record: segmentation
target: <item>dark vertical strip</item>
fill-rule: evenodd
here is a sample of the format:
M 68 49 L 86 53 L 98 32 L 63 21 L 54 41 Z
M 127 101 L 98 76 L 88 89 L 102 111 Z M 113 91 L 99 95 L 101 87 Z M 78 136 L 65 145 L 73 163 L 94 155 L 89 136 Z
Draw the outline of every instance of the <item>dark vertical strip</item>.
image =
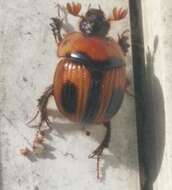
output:
M 88 99 L 86 103 L 86 107 L 84 115 L 82 121 L 85 123 L 90 123 L 94 120 L 98 110 L 101 102 L 100 103 L 101 87 L 101 83 L 103 75 L 104 74 L 100 71 L 94 70 L 96 71 L 90 71 L 91 73 L 92 79 L 92 83 L 89 92 Z
M 77 107 L 77 97 L 78 99 L 77 87 L 72 82 L 68 81 L 63 85 L 61 95 L 61 98 L 62 106 L 65 112 L 72 114 L 72 113 L 76 113 Z
M 153 188 L 146 188 L 143 184 L 144 178 L 147 179 L 146 159 L 145 158 L 145 130 L 144 130 L 146 118 L 145 115 L 145 66 L 144 45 L 143 34 L 142 15 L 141 0 L 129 0 L 130 12 L 131 33 L 132 45 L 133 66 L 134 78 L 135 91 L 136 111 L 136 115 L 138 142 L 139 163 L 140 169 L 140 173 L 141 189 L 144 190 L 150 190 Z

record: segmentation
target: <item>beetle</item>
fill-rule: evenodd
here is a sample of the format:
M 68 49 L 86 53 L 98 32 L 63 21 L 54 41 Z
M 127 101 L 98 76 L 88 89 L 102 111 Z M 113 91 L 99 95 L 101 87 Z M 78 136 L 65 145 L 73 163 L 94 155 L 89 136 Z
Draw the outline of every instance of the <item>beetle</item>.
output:
M 120 35 L 118 35 L 118 40 L 114 40 L 112 37 L 108 37 L 108 33 L 110 29 L 111 22 L 123 19 L 127 14 L 127 10 L 120 8 L 121 9 L 114 8 L 110 17 L 106 18 L 103 10 L 99 7 L 98 9 L 89 7 L 85 15 L 80 15 L 81 8 L 81 4 L 77 3 L 67 3 L 66 8 L 69 14 L 80 18 L 79 27 L 80 31 L 75 31 L 65 35 L 64 37 L 60 34 L 63 27 L 63 20 L 57 17 L 53 18 L 51 24 L 52 30 L 57 46 L 57 54 L 60 59 L 55 72 L 53 84 L 49 86 L 40 98 L 38 102 L 38 108 L 40 115 L 40 120 L 39 129 L 45 121 L 49 126 L 49 122 L 47 110 L 47 106 L 50 96 L 54 96 L 55 101 L 58 109 L 65 117 L 72 121 L 83 125 L 94 124 L 103 124 L 106 128 L 106 133 L 103 140 L 93 153 L 88 156 L 91 158 L 97 157 L 98 161 L 103 152 L 104 148 L 108 148 L 111 135 L 111 118 L 117 113 L 121 106 L 126 89 L 127 83 L 125 57 L 129 47 L 128 38 L 125 31 Z

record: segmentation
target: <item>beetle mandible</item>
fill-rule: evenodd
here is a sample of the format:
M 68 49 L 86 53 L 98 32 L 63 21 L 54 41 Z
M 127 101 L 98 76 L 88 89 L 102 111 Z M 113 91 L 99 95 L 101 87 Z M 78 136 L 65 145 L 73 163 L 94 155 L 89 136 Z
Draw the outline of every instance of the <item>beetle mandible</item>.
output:
M 66 8 L 69 14 L 80 18 L 79 27 L 80 31 L 66 34 L 64 38 L 61 34 L 61 30 L 63 27 L 63 20 L 57 17 L 52 19 L 51 27 L 58 48 L 57 50 L 57 54 L 60 59 L 55 72 L 53 84 L 49 86 L 42 96 L 40 98 L 38 102 L 38 107 L 40 115 L 40 119 L 39 129 L 45 121 L 49 125 L 47 106 L 50 96 L 54 96 L 55 101 L 58 109 L 63 115 L 74 122 L 84 125 L 93 124 L 103 124 L 106 128 L 106 133 L 104 139 L 91 155 L 88 156 L 91 158 L 97 156 L 98 160 L 103 152 L 104 148 L 108 148 L 111 135 L 111 119 L 118 111 L 122 103 L 127 86 L 127 81 L 125 65 L 125 56 L 128 51 L 129 46 L 128 41 L 128 37 L 125 32 L 118 36 L 118 40 L 115 41 L 112 37 L 108 37 L 108 33 L 110 29 L 111 22 L 121 20 L 127 15 L 127 10 L 120 8 L 121 9 L 114 8 L 110 17 L 106 19 L 104 12 L 100 7 L 97 9 L 89 7 L 85 15 L 80 15 L 81 8 L 81 4 L 77 3 L 67 3 Z

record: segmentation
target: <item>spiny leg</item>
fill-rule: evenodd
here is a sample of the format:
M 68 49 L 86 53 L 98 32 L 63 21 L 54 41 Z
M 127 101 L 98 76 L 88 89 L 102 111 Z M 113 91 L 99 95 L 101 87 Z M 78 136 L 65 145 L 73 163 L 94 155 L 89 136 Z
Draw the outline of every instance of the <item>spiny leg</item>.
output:
M 106 128 L 106 133 L 104 138 L 100 145 L 92 152 L 93 153 L 89 155 L 89 158 L 94 158 L 96 156 L 98 157 L 102 155 L 104 148 L 108 148 L 110 142 L 111 136 L 111 122 L 109 121 L 107 122 L 105 122 L 104 125 Z
M 89 155 L 89 158 L 93 158 L 97 157 L 97 179 L 99 179 L 99 164 L 100 158 L 103 152 L 104 148 L 108 148 L 109 146 L 110 141 L 111 137 L 111 122 L 109 121 L 107 122 L 105 122 L 104 125 L 106 128 L 106 133 L 104 138 L 100 145 L 92 152 L 93 153 Z
M 40 128 L 41 126 L 44 121 L 46 122 L 48 126 L 50 126 L 50 122 L 48 118 L 47 107 L 48 101 L 50 97 L 53 93 L 53 85 L 50 85 L 45 91 L 42 96 L 38 99 L 38 107 L 41 115 Z
M 20 153 L 25 156 L 29 156 L 32 153 L 41 154 L 44 148 L 43 143 L 45 134 L 45 130 L 43 130 L 41 129 L 43 122 L 47 122 L 46 123 L 49 127 L 49 129 L 51 129 L 50 124 L 50 122 L 48 118 L 47 107 L 48 101 L 51 95 L 53 95 L 53 85 L 50 85 L 45 91 L 42 96 L 38 99 L 38 110 L 36 114 L 32 120 L 27 123 L 28 124 L 30 123 L 37 118 L 37 117 L 40 112 L 40 121 L 37 127 L 38 127 L 38 131 L 36 133 L 35 137 L 33 141 L 32 148 L 32 150 L 26 147 L 25 148 L 20 150 Z
M 60 18 L 60 6 L 61 5 L 57 4 L 58 12 L 58 17 L 50 18 L 52 19 L 52 23 L 49 25 L 52 27 L 52 31 L 56 42 L 57 44 L 62 41 L 63 38 L 61 34 L 61 30 L 63 25 L 63 19 Z M 72 2 L 73 3 L 67 3 L 66 8 L 67 11 L 74 16 L 76 16 L 82 18 L 84 17 L 81 15 L 79 15 L 79 13 L 81 9 L 81 5 L 80 3 L 76 3 Z
M 126 55 L 130 46 L 128 42 L 129 38 L 127 34 L 125 34 L 129 32 L 129 30 L 125 30 L 121 35 L 118 35 L 118 42 L 124 54 L 125 55 Z
M 48 117 L 47 111 L 47 107 L 48 101 L 50 97 L 53 93 L 53 85 L 50 85 L 45 91 L 42 96 L 38 99 L 38 110 L 36 114 L 32 120 L 28 122 L 28 124 L 30 123 L 37 118 L 37 117 L 40 112 L 40 123 L 38 124 L 38 128 L 40 129 L 44 121 L 45 122 L 46 122 L 49 127 L 50 125 L 50 123 Z
M 63 24 L 63 19 L 57 18 L 59 17 L 53 17 L 55 18 L 50 18 L 52 19 L 52 23 L 49 25 L 51 26 L 54 37 L 57 44 L 62 41 L 63 37 L 62 39 L 61 31 Z

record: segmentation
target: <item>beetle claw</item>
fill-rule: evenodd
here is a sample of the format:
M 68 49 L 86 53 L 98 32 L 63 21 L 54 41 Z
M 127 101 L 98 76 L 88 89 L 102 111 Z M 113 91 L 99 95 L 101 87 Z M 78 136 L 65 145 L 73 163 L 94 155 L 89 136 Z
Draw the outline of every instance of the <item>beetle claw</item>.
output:
M 100 145 L 100 146 L 89 155 L 88 158 L 97 158 L 95 157 L 100 158 L 103 152 L 104 148 L 104 147 Z
M 26 125 L 28 125 L 34 121 L 38 116 L 39 112 L 39 110 L 38 110 L 35 115 L 30 121 L 26 122 Z

